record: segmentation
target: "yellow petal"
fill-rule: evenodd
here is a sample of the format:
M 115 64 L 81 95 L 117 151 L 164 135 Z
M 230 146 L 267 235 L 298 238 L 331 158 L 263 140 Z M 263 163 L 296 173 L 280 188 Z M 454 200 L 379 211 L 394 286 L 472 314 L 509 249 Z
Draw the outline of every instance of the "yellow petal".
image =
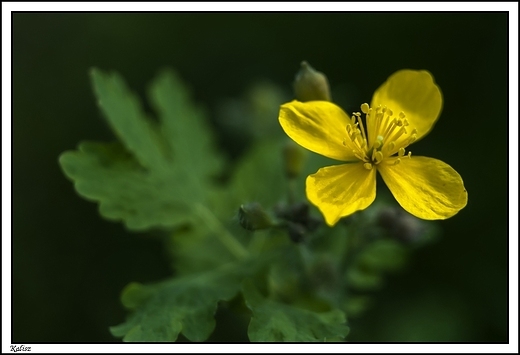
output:
M 400 70 L 389 77 L 375 92 L 371 103 L 371 107 L 386 106 L 394 112 L 394 115 L 399 115 L 400 111 L 404 112 L 409 123 L 409 131 L 417 128 L 417 140 L 427 134 L 432 128 L 440 114 L 442 107 L 442 95 L 431 74 L 426 71 L 404 70 Z
M 395 165 L 381 164 L 377 166 L 383 179 L 398 202 L 408 212 L 420 218 L 429 220 L 450 218 L 467 205 L 467 193 L 460 175 L 448 164 L 436 159 L 421 156 L 402 159 L 400 163 Z
M 341 108 L 334 104 L 326 101 L 312 101 L 306 102 L 292 101 L 281 106 L 279 116 L 279 121 L 286 134 L 297 143 L 307 149 L 330 158 L 344 161 L 353 160 L 358 160 L 343 144 L 343 140 L 347 137 L 346 126 L 349 122 L 349 117 Z
M 367 170 L 360 161 L 360 163 L 345 164 L 326 167 L 320 169 L 314 174 L 308 176 L 306 182 L 306 189 L 307 197 L 311 203 L 317 206 L 323 215 L 327 224 L 331 226 L 337 223 L 340 218 L 347 216 L 359 210 L 365 209 L 374 201 L 376 194 L 376 169 Z

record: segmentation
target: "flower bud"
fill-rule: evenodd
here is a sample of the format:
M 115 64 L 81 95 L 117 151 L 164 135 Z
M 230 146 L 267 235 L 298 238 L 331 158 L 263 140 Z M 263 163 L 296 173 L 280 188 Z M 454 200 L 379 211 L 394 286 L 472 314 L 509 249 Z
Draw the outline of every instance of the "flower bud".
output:
M 331 101 L 329 84 L 326 76 L 322 73 L 317 71 L 313 68 L 305 61 L 301 62 L 301 67 L 295 78 L 294 85 L 294 93 L 297 100 L 302 102 L 318 100 Z
M 306 151 L 298 145 L 292 141 L 288 141 L 285 145 L 283 150 L 285 171 L 286 175 L 289 179 L 293 179 L 299 176 L 300 172 L 302 171 L 306 156 Z
M 265 211 L 259 203 L 253 202 L 254 203 L 245 204 L 241 205 L 238 212 L 239 222 L 244 229 L 252 231 L 257 230 L 267 229 L 273 227 L 277 225 L 276 221 Z

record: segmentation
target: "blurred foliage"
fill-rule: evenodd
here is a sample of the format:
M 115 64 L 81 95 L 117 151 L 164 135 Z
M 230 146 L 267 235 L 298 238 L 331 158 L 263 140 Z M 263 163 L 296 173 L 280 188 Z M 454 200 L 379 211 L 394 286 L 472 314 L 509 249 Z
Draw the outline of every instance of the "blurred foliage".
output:
M 169 276 L 170 255 L 168 251 L 206 247 L 206 252 L 193 253 L 209 257 L 211 248 L 220 245 L 204 225 L 202 233 L 182 224 L 166 241 L 178 246 L 163 249 L 164 233 L 129 234 L 117 224 L 104 222 L 95 214 L 95 205 L 78 199 L 56 164 L 56 157 L 86 137 L 108 142 L 114 138 L 93 104 L 86 74 L 92 66 L 120 71 L 141 98 L 149 78 L 162 66 L 175 67 L 194 88 L 191 96 L 210 107 L 210 126 L 216 130 L 216 142 L 228 159 L 224 175 L 209 178 L 210 184 L 238 187 L 233 181 L 250 161 L 258 160 L 269 169 L 250 167 L 241 184 L 254 186 L 234 189 L 235 197 L 221 199 L 231 191 L 215 189 L 204 198 L 208 201 L 224 201 L 215 216 L 243 242 L 250 240 L 255 248 L 288 241 L 277 234 L 239 231 L 238 221 L 232 217 L 243 202 L 259 201 L 270 209 L 288 189 L 284 188 L 283 169 L 272 169 L 273 164 L 282 164 L 283 155 L 267 153 L 283 134 L 276 123 L 277 105 L 292 98 L 288 90 L 299 63 L 305 58 L 330 79 L 333 100 L 348 111 L 357 110 L 360 102 L 369 100 L 373 88 L 391 73 L 402 68 L 427 69 L 433 73 L 444 94 L 444 110 L 429 139 L 416 143 L 414 154 L 437 157 L 458 169 L 471 196 L 467 207 L 455 218 L 441 223 L 443 237 L 422 249 L 407 245 L 409 267 L 395 277 L 373 266 L 367 269 L 385 275 L 376 292 L 352 288 L 346 306 L 330 289 L 330 285 L 349 278 L 329 272 L 338 266 L 339 254 L 332 263 L 317 252 L 308 263 L 310 279 L 315 280 L 320 300 L 347 310 L 350 331 L 348 341 L 434 341 L 507 342 L 507 19 L 506 13 L 321 13 L 247 14 L 239 13 L 89 14 L 15 13 L 13 23 L 13 342 L 67 342 L 114 341 L 107 329 L 125 318 L 117 299 L 121 289 L 132 280 L 146 285 Z M 81 143 L 79 153 L 92 167 L 92 174 L 134 169 L 136 160 L 122 144 Z M 204 257 L 191 265 L 175 257 L 172 264 L 177 274 L 198 272 L 222 261 Z M 217 309 L 217 321 L 232 329 L 243 321 L 226 307 L 241 308 L 239 300 L 232 299 Z M 491 112 L 496 140 L 476 156 L 470 148 L 489 141 L 489 117 L 476 112 Z M 311 154 L 304 165 L 302 176 L 324 165 L 321 157 Z M 182 245 L 178 242 L 183 234 L 195 235 L 205 242 Z M 366 45 L 375 41 L 381 45 L 381 55 L 365 55 Z M 144 114 L 153 134 L 161 135 L 160 122 Z M 142 111 L 162 114 L 152 99 L 142 103 Z M 278 184 L 262 183 L 266 170 L 279 174 Z M 299 179 L 294 189 L 297 201 L 303 200 L 303 179 Z M 227 341 L 218 326 L 210 341 Z M 308 239 L 309 246 L 317 246 L 327 238 Z M 105 157 L 119 162 L 114 166 L 103 165 Z M 338 236 L 348 232 L 348 224 L 336 230 Z M 281 296 L 284 279 L 274 285 Z M 374 217 L 354 216 L 350 223 Z M 302 300 L 297 308 L 308 308 L 309 302 Z M 272 270 L 272 280 L 279 280 L 280 274 Z M 327 312 L 325 306 L 312 312 Z M 231 260 L 231 254 L 217 253 Z M 394 48 L 390 56 L 384 48 Z
M 187 97 L 185 87 L 171 70 L 162 72 L 152 85 L 151 99 L 160 115 L 161 126 L 155 126 L 142 111 L 137 99 L 117 74 L 108 74 L 92 69 L 92 81 L 98 103 L 121 144 L 84 143 L 75 151 L 64 152 L 58 160 L 64 172 L 74 183 L 75 189 L 81 196 L 99 203 L 101 216 L 123 222 L 129 230 L 147 230 L 159 228 L 172 258 L 173 276 L 159 283 L 145 285 L 134 282 L 125 287 L 121 297 L 122 304 L 131 312 L 126 322 L 110 328 L 112 335 L 134 342 L 175 342 L 181 333 L 189 341 L 206 341 L 215 329 L 215 314 L 219 304 L 234 299 L 241 289 L 245 304 L 252 312 L 248 333 L 250 341 L 342 341 L 347 334 L 345 311 L 351 309 L 358 316 L 362 311 L 357 298 L 350 304 L 351 291 L 376 289 L 381 285 L 385 272 L 398 270 L 404 265 L 407 248 L 398 239 L 416 242 L 427 228 L 418 220 L 394 209 L 377 207 L 356 215 L 357 219 L 347 227 L 325 228 L 320 218 L 312 217 L 308 203 L 295 201 L 301 197 L 294 189 L 307 156 L 295 146 L 276 144 L 287 139 L 272 139 L 267 146 L 261 139 L 252 153 L 245 155 L 226 183 L 210 184 L 212 176 L 222 175 L 220 157 L 210 145 L 210 133 L 198 111 Z M 240 225 L 247 231 L 266 230 L 268 235 L 249 235 L 249 241 L 240 238 L 244 233 L 231 232 L 225 218 L 230 199 L 237 206 Z M 266 211 L 253 196 L 270 196 Z M 255 282 L 267 291 L 266 299 L 257 290 Z M 415 238 L 401 238 L 416 233 Z M 240 204 L 253 198 L 255 202 Z

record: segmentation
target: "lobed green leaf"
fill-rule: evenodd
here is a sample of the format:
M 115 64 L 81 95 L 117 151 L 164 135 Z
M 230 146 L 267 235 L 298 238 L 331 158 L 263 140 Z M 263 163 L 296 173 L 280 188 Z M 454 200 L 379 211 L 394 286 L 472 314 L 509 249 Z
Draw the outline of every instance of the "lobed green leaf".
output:
M 77 192 L 85 198 L 99 203 L 100 214 L 107 219 L 121 221 L 131 230 L 144 230 L 153 227 L 171 227 L 192 222 L 192 205 L 205 202 L 214 187 L 211 181 L 213 174 L 221 168 L 222 160 L 212 146 L 211 130 L 206 125 L 201 111 L 191 103 L 183 85 L 172 71 L 163 71 L 151 86 L 150 94 L 151 100 L 159 115 L 159 123 L 149 120 L 135 95 L 129 91 L 121 77 L 116 74 L 106 74 L 94 68 L 91 73 L 93 86 L 100 108 L 120 142 L 113 143 L 98 143 L 84 142 L 79 145 L 78 150 L 63 153 L 58 160 L 65 174 L 74 182 Z
M 211 270 L 179 277 L 155 284 L 145 285 L 138 283 L 130 283 L 122 292 L 121 301 L 125 307 L 134 312 L 128 318 L 126 322 L 110 328 L 111 333 L 117 337 L 122 337 L 124 341 L 133 342 L 172 342 L 177 340 L 178 335 L 182 333 L 190 341 L 203 341 L 207 339 L 215 327 L 214 315 L 219 302 L 231 300 L 237 293 L 244 278 L 254 275 L 271 262 L 274 257 L 280 257 L 279 253 L 267 253 L 258 258 L 250 258 L 244 261 L 229 263 Z
M 345 325 L 346 319 L 344 313 L 337 309 L 326 312 L 315 312 L 280 303 L 265 298 L 259 293 L 251 282 L 244 282 L 242 289 L 246 304 L 253 314 L 248 330 L 248 334 L 251 341 L 256 342 L 312 342 L 335 341 L 341 340 L 348 334 L 349 328 Z

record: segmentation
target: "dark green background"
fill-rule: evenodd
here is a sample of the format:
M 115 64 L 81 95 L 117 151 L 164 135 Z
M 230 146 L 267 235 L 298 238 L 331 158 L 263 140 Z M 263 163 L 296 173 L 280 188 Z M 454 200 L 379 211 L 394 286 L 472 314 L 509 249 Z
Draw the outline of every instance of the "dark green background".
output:
M 507 248 L 508 80 L 507 13 L 315 13 L 198 14 L 178 13 L 142 14 L 42 14 L 16 13 L 13 17 L 13 343 L 114 341 L 107 328 L 123 321 L 125 313 L 119 302 L 120 290 L 130 281 L 150 282 L 168 276 L 170 267 L 159 240 L 144 234 L 128 234 L 122 225 L 102 220 L 97 213 L 97 206 L 80 198 L 58 167 L 57 158 L 62 151 L 74 149 L 80 140 L 109 140 L 113 139 L 95 104 L 87 71 L 93 66 L 122 73 L 133 90 L 143 95 L 145 86 L 162 66 L 172 66 L 191 86 L 196 99 L 211 110 L 223 97 L 238 97 L 253 80 L 266 78 L 289 90 L 300 61 L 304 59 L 328 75 L 332 88 L 342 96 L 333 98 L 356 109 L 363 102 L 369 102 L 373 91 L 394 71 L 405 68 L 430 70 L 444 94 L 444 110 L 433 132 L 412 147 L 414 155 L 432 156 L 451 164 L 462 176 L 470 197 L 467 207 L 450 220 L 439 222 L 444 232 L 439 242 L 416 253 L 408 270 L 390 279 L 388 285 L 376 295 L 374 306 L 363 318 L 352 323 L 350 341 L 440 341 L 507 342 Z M 221 139 L 221 145 L 233 157 L 232 143 Z

